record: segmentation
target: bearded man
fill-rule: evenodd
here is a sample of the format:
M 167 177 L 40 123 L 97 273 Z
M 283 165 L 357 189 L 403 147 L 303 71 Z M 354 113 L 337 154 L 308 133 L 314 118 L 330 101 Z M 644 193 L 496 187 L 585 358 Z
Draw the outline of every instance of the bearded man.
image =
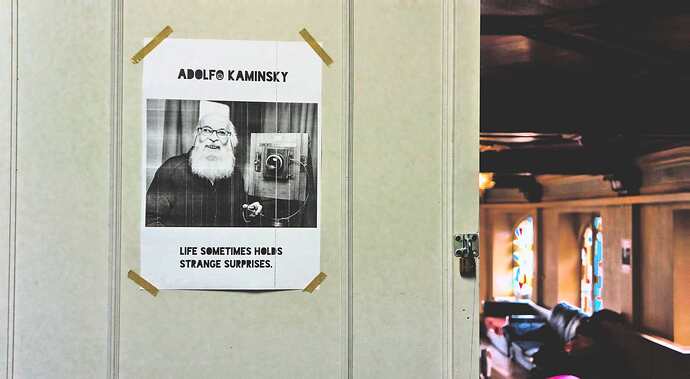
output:
M 262 210 L 261 204 L 257 201 L 247 205 L 250 201 L 245 192 L 242 174 L 236 169 L 234 150 L 238 143 L 235 127 L 228 118 L 216 113 L 210 113 L 200 118 L 195 131 L 193 147 L 186 153 L 170 158 L 159 167 L 146 193 L 146 226 L 208 227 L 219 226 L 244 226 L 252 223 Z

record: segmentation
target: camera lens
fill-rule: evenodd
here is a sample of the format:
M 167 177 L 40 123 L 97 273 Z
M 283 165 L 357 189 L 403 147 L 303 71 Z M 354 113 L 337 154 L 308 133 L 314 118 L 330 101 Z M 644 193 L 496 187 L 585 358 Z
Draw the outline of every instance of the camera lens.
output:
M 276 170 L 276 171 L 280 170 L 283 166 L 283 157 L 280 157 L 282 156 L 275 154 L 271 154 L 273 155 L 269 155 L 266 159 L 266 167 L 270 170 Z

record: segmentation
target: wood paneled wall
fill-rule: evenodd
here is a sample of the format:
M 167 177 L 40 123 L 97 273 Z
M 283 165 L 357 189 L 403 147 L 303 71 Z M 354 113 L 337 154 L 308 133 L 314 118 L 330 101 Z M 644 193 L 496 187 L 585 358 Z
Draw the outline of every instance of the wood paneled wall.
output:
M 579 306 L 580 264 L 580 239 L 583 228 L 596 215 L 600 215 L 603 221 L 604 235 L 604 283 L 603 290 L 605 307 L 623 313 L 631 320 L 633 315 L 633 274 L 630 266 L 622 265 L 622 240 L 633 240 L 633 205 L 583 208 L 547 208 L 539 211 L 540 216 L 535 220 L 538 226 L 537 237 L 541 244 L 537 243 L 538 271 L 537 275 L 539 292 L 534 298 L 538 303 L 551 308 L 561 301 L 566 301 Z M 490 267 L 494 269 L 505 269 L 504 259 L 509 249 L 501 239 L 520 218 L 529 212 L 537 214 L 534 209 L 518 212 L 514 210 L 484 209 L 482 213 L 484 219 L 488 221 L 482 223 L 483 232 L 491 236 L 482 248 L 485 261 L 498 259 L 500 263 L 493 263 Z M 497 276 L 503 277 L 505 272 L 495 276 L 493 272 L 485 271 L 486 278 L 491 281 L 493 288 L 485 287 L 483 294 L 485 298 L 505 296 L 494 289 L 502 287 Z M 642 253 L 641 246 L 633 246 L 632 263 Z M 508 228 L 502 231 L 495 229 Z
M 628 199 L 611 195 L 597 200 L 589 200 L 606 194 L 604 190 L 573 195 L 572 188 L 562 185 L 560 178 L 541 180 L 549 195 L 544 203 L 525 204 L 489 193 L 489 203 L 481 207 L 482 257 L 488 264 L 483 267 L 482 277 L 491 284 L 483 286 L 482 299 L 502 296 L 510 281 L 505 276 L 507 245 L 501 238 L 511 234 L 515 223 L 527 213 L 539 216 L 535 218 L 537 245 L 536 250 L 538 266 L 535 301 L 549 309 L 562 300 L 579 306 L 580 256 L 580 237 L 584 227 L 594 215 L 602 216 L 604 235 L 604 280 L 603 291 L 604 307 L 622 313 L 643 332 L 667 339 L 678 345 L 690 346 L 690 204 L 686 192 L 672 193 L 687 190 L 690 176 L 690 146 L 649 156 L 641 160 L 640 166 L 645 174 L 642 193 L 653 194 Z M 631 345 L 635 357 L 633 364 L 643 378 L 690 377 L 690 356 L 670 347 L 639 337 L 639 341 Z M 623 244 L 631 242 L 633 246 L 630 265 L 623 265 L 622 254 Z M 593 177 L 594 185 L 601 185 L 601 178 Z M 497 283 L 505 279 L 508 284 Z M 586 188 L 577 183 L 578 189 Z
M 480 251 L 486 253 L 481 253 L 480 266 L 480 277 L 485 279 L 480 280 L 480 300 L 483 301 L 488 299 L 512 296 L 512 242 L 514 238 L 513 230 L 521 220 L 528 216 L 532 216 L 535 223 L 535 228 L 538 228 L 536 213 L 536 209 L 528 208 L 524 210 L 510 211 L 484 209 L 480 211 L 481 232 L 480 237 Z M 536 283 L 533 283 L 535 288 L 532 298 L 537 301 Z M 539 242 L 535 239 L 535 250 Z
M 560 270 L 558 253 L 560 249 L 559 244 L 559 239 L 552 236 L 551 233 L 555 233 L 558 237 L 559 221 L 559 213 L 549 209 L 542 210 L 541 227 L 537 232 L 542 242 L 541 248 L 537 251 L 537 255 L 540 259 L 542 263 L 541 269 L 538 275 L 541 281 L 542 293 L 537 302 L 542 305 L 550 308 L 557 304 L 559 299 L 559 291 L 558 286 L 553 284 L 558 283 Z M 544 230 L 551 230 L 545 234 Z
M 563 301 L 579 306 L 580 266 L 580 239 L 583 228 L 596 214 L 602 217 L 604 233 L 604 277 L 603 294 L 605 307 L 623 314 L 645 331 L 673 341 L 685 340 L 684 344 L 690 344 L 690 275 L 690 203 L 619 205 L 581 208 L 565 206 L 540 209 L 482 208 L 482 276 L 488 284 L 483 285 L 482 300 L 511 295 L 511 245 L 513 228 L 522 217 L 533 215 L 537 229 L 536 255 L 538 260 L 535 288 L 539 289 L 532 298 L 538 303 L 549 308 Z M 630 266 L 622 263 L 622 246 L 624 239 L 633 242 Z M 635 228 L 639 229 L 639 236 L 634 235 Z M 634 220 L 636 211 L 640 216 Z M 637 279 L 634 270 L 638 270 Z
M 674 271 L 673 275 L 674 283 L 673 293 L 674 317 L 674 342 L 683 345 L 690 346 L 690 210 L 678 210 L 673 212 L 673 250 L 674 260 L 673 265 Z
M 539 253 L 546 254 L 555 254 L 558 270 L 558 276 L 556 281 L 546 283 L 547 286 L 552 286 L 558 288 L 558 301 L 565 301 L 576 306 L 580 306 L 580 297 L 581 263 L 580 253 L 581 245 L 581 236 L 585 227 L 590 223 L 594 216 L 593 212 L 559 212 L 558 217 L 558 223 L 555 227 L 544 225 L 541 232 L 544 234 L 545 238 L 555 238 L 557 243 L 558 249 L 548 253 L 545 251 Z
M 645 205 L 640 208 L 640 261 L 638 266 L 640 270 L 640 306 L 639 323 L 643 329 L 656 335 L 673 340 L 673 240 L 672 236 L 673 228 L 672 207 L 665 205 Z
M 633 321 L 633 275 L 632 268 L 638 252 L 633 245 L 631 265 L 623 265 L 622 258 L 622 248 L 623 240 L 633 241 L 633 206 L 614 206 L 601 208 L 600 214 L 602 218 L 604 235 L 603 239 L 604 247 L 604 274 L 603 295 L 605 308 L 613 310 L 624 314 L 629 320 Z

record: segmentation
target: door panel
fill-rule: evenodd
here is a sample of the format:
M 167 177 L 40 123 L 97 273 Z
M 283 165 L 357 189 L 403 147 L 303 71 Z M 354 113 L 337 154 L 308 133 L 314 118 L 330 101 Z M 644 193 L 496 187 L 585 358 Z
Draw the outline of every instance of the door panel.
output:
M 0 82 L 0 93 L 5 95 L 5 100 L 0 108 L 0 123 L 9 127 L 0 129 L 0 150 L 4 155 L 5 159 L 0 159 L 0 185 L 7 189 L 14 188 L 14 178 L 12 174 L 14 162 L 14 145 L 13 140 L 16 132 L 13 121 L 14 97 L 14 79 L 16 67 L 13 63 L 15 50 L 15 44 L 13 32 L 14 14 L 11 10 L 12 6 L 11 0 L 0 0 L 0 8 L 4 10 L 0 15 L 0 40 L 5 42 L 0 46 L 0 71 L 2 75 Z M 0 254 L 0 341 L 8 341 L 9 334 L 8 329 L 12 307 L 9 303 L 10 254 L 8 250 L 7 253 Z M 0 246 L 9 247 L 13 245 L 13 224 L 9 218 L 14 216 L 12 212 L 14 200 L 14 193 L 10 190 L 0 200 L 0 211 L 3 217 L 0 218 Z M 0 343 L 0 378 L 7 365 L 7 351 L 8 343 Z
M 1 133 L 0 147 L 14 159 L 0 160 L 0 180 L 11 189 L 1 202 L 0 243 L 10 249 L 0 256 L 0 341 L 0 378 L 176 377 L 317 378 L 477 378 L 476 281 L 459 278 L 457 260 L 452 257 L 452 233 L 477 231 L 479 2 L 473 1 L 330 1 L 208 0 L 178 4 L 170 1 L 54 2 L 24 2 L 0 0 L 4 54 L 0 66 L 8 80 L 0 82 L 0 90 L 13 100 L 0 109 L 0 119 L 11 126 Z M 321 173 L 321 268 L 329 277 L 313 295 L 297 291 L 163 291 L 155 298 L 127 279 L 128 269 L 139 271 L 142 138 L 142 64 L 134 65 L 128 59 L 165 25 L 171 25 L 174 38 L 273 40 L 301 40 L 297 32 L 306 26 L 336 62 L 323 67 Z M 16 94 L 10 81 L 15 72 L 19 77 Z
M 9 372 L 20 378 L 63 377 L 104 377 L 107 370 L 108 281 L 110 140 L 110 66 L 111 62 L 110 3 L 92 2 L 66 7 L 61 1 L 47 2 L 18 2 L 14 9 L 19 20 L 15 30 L 18 48 L 17 127 L 16 144 L 16 212 L 14 216 L 15 239 L 10 250 L 14 265 L 10 266 L 13 320 Z
M 445 315 L 441 311 L 444 302 L 442 262 L 446 255 L 442 250 L 442 153 L 441 149 L 442 67 L 443 1 L 407 2 L 394 7 L 390 2 L 357 1 L 354 7 L 354 50 L 353 195 L 353 346 L 354 378 L 400 377 L 413 378 L 442 378 L 444 344 L 449 336 L 443 334 Z
M 123 144 L 123 204 L 119 371 L 122 378 L 147 377 L 184 377 L 217 378 L 231 376 L 242 378 L 337 378 L 347 367 L 347 337 L 343 270 L 346 266 L 341 199 L 343 188 L 341 137 L 347 124 L 343 116 L 343 51 L 341 26 L 344 21 L 342 7 L 338 2 L 309 1 L 289 2 L 261 1 L 198 1 L 196 6 L 172 7 L 168 1 L 127 2 L 124 10 L 125 60 L 141 48 L 143 39 L 154 35 L 167 24 L 173 28 L 173 38 L 272 40 L 300 40 L 299 30 L 306 26 L 338 63 L 323 69 L 322 118 L 323 131 L 322 184 L 321 270 L 328 274 L 328 278 L 317 292 L 311 295 L 298 291 L 257 292 L 225 291 L 163 291 L 156 299 L 142 291 L 126 279 L 127 270 L 139 268 L 139 236 L 141 175 L 142 65 L 124 64 Z
M 452 88 L 448 103 L 452 111 L 449 116 L 452 127 L 449 149 L 452 153 L 451 178 L 448 203 L 451 204 L 451 233 L 479 233 L 479 202 L 477 185 L 479 166 L 479 139 L 480 29 L 480 2 L 468 0 L 455 1 L 453 12 L 448 13 L 453 16 L 452 27 L 447 29 L 449 50 L 454 55 L 449 60 L 449 76 L 454 79 L 447 84 Z M 459 260 L 454 259 L 452 266 L 452 331 L 454 348 L 452 350 L 453 374 L 455 378 L 475 378 L 479 370 L 479 313 L 478 290 L 480 277 L 478 271 L 476 278 L 467 279 L 459 276 Z

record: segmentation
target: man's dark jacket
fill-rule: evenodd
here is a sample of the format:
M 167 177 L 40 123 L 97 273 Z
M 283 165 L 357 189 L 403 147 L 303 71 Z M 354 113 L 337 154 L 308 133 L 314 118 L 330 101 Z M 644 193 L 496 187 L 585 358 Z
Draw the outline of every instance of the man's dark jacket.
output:
M 189 152 L 169 159 L 158 169 L 146 194 L 146 226 L 210 227 L 223 226 L 247 226 L 242 216 L 242 205 L 249 202 L 244 187 L 242 175 L 236 167 L 230 178 L 217 180 L 213 184 L 208 180 L 193 173 L 190 165 Z

